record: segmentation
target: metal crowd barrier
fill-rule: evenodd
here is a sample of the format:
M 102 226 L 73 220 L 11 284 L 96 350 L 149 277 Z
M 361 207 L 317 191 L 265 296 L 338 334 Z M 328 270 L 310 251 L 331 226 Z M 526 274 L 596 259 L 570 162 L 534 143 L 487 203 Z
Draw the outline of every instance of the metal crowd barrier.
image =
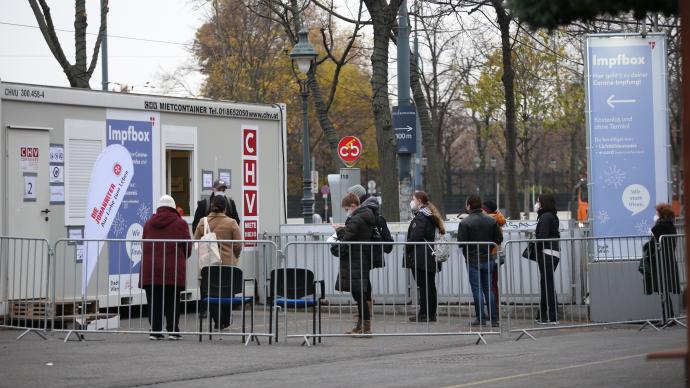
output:
M 265 306 L 259 307 L 260 298 L 258 278 L 265 268 L 273 267 L 277 249 L 271 241 L 226 241 L 120 240 L 59 240 L 54 247 L 55 269 L 52 273 L 51 299 L 56 306 L 61 306 L 61 312 L 49 317 L 50 325 L 54 331 L 66 333 L 65 342 L 74 334 L 81 340 L 84 333 L 148 334 L 154 337 L 165 334 L 176 339 L 183 335 L 206 336 L 240 336 L 246 345 L 260 337 L 268 337 Z M 242 248 L 238 266 L 216 265 L 199 268 L 196 248 L 201 244 L 217 244 L 231 249 L 239 244 Z M 186 272 L 183 276 L 177 266 L 170 268 L 171 260 L 155 260 L 150 264 L 149 279 L 140 278 L 144 249 L 149 249 L 153 257 L 185 257 L 190 249 L 191 255 L 185 260 Z M 97 257 L 88 287 L 82 290 L 84 268 L 92 257 Z M 179 315 L 178 329 L 166 317 Z M 152 328 L 153 322 L 161 322 L 161 328 Z M 149 297 L 159 303 L 149 304 Z M 212 327 L 210 317 L 216 318 Z M 167 273 L 168 277 L 158 275 Z M 141 287 L 148 284 L 156 286 Z
M 245 344 L 260 339 L 301 338 L 309 344 L 320 342 L 324 337 L 355 336 L 347 333 L 357 321 L 357 303 L 350 292 L 335 286 L 342 258 L 334 256 L 331 243 L 322 238 L 287 236 L 281 251 L 275 241 L 214 241 L 209 244 L 243 244 L 237 270 L 209 270 L 203 282 L 195 249 L 186 261 L 186 275 L 182 284 L 164 286 L 151 290 L 153 299 L 163 295 L 179 294 L 179 303 L 173 303 L 173 315 L 179 312 L 179 330 L 166 331 L 165 308 L 154 309 L 163 322 L 162 332 L 152 331 L 146 294 L 138 285 L 143 244 L 150 244 L 154 255 L 184 250 L 200 242 L 160 240 L 60 240 L 51 248 L 47 240 L 0 237 L 0 327 L 23 330 L 18 340 L 31 331 L 41 336 L 48 330 L 66 333 L 65 342 L 74 335 L 81 340 L 86 333 L 178 334 L 186 336 L 240 336 Z M 371 336 L 452 335 L 473 335 L 482 343 L 485 335 L 516 334 L 519 339 L 544 330 L 633 323 L 659 330 L 676 324 L 686 326 L 686 312 L 681 295 L 688 285 L 685 270 L 685 235 L 662 236 L 655 248 L 654 260 L 646 267 L 640 265 L 649 236 L 633 236 L 609 238 L 566 238 L 554 240 L 521 239 L 504 242 L 501 252 L 493 253 L 493 244 L 442 243 L 451 246 L 449 259 L 432 279 L 436 286 L 438 307 L 435 321 L 409 319 L 418 313 L 421 299 L 431 299 L 431 285 L 420 290 L 411 270 L 404 267 L 406 248 L 413 253 L 424 246 L 413 243 L 339 243 L 349 267 L 355 262 L 349 255 L 354 252 L 374 251 L 387 246 L 393 250 L 383 255 L 386 265 L 376 269 L 369 261 L 367 274 L 371 284 Z M 476 317 L 472 288 L 463 251 L 472 245 L 479 261 L 497 261 L 498 327 L 491 327 L 491 316 L 480 326 L 469 325 Z M 535 247 L 537 252 L 552 248 L 552 243 L 559 247 L 559 265 L 536 257 L 530 261 L 529 246 Z M 93 249 L 99 254 L 87 289 L 82 293 L 82 274 Z M 553 266 L 553 292 L 539 274 Z M 225 320 L 217 330 L 208 324 L 210 314 Z M 547 289 L 544 295 L 546 316 L 541 320 L 542 289 Z M 228 312 L 233 320 L 229 328 L 223 328 Z M 555 322 L 550 322 L 550 306 L 555 306 Z M 155 265 L 152 273 L 166 270 Z M 220 301 L 232 306 L 228 311 Z
M 288 338 L 297 337 L 308 343 L 311 338 L 315 343 L 324 337 L 361 336 L 356 333 L 348 334 L 348 330 L 356 326 L 356 321 L 367 318 L 358 316 L 358 305 L 352 294 L 367 294 L 369 287 L 361 278 L 368 278 L 371 284 L 371 304 L 368 308 L 371 316 L 371 336 L 452 335 L 468 335 L 477 336 L 479 342 L 484 342 L 484 335 L 501 335 L 502 320 L 500 316 L 491 316 L 480 326 L 472 326 L 471 322 L 476 319 L 475 315 L 467 265 L 460 250 L 470 247 L 479 261 L 492 262 L 499 256 L 488 254 L 497 248 L 495 244 L 487 243 L 468 244 L 450 243 L 435 243 L 450 246 L 450 258 L 442 266 L 440 273 L 428 276 L 424 282 L 418 281 L 424 288 L 417 291 L 417 278 L 410 269 L 404 268 L 406 248 L 421 261 L 424 256 L 417 256 L 413 254 L 434 243 L 393 243 L 371 242 L 361 243 L 309 241 L 292 241 L 284 247 L 279 269 L 271 277 L 281 276 L 287 280 L 273 284 L 273 296 L 284 299 L 276 312 L 275 326 L 281 328 L 281 334 Z M 365 268 L 360 268 L 359 257 L 390 246 L 393 252 L 384 254 L 385 266 L 377 269 L 368 259 Z M 419 304 L 432 305 L 434 287 L 437 294 L 438 307 L 435 321 L 417 317 Z M 343 259 L 346 272 L 351 275 L 345 279 L 339 276 Z M 427 268 L 435 259 L 431 257 L 420 266 Z M 417 262 L 413 259 L 407 264 L 417 267 Z M 417 276 L 421 276 L 423 271 L 418 271 Z M 496 323 L 492 328 L 491 321 Z
M 48 295 L 51 268 L 50 249 L 48 241 L 43 239 L 38 239 L 7 237 L 0 237 L 0 292 L 0 307 L 2 319 L 0 327 L 23 330 L 22 334 L 16 339 L 19 340 L 31 331 L 46 339 L 42 332 L 48 327 L 49 321 L 55 307 L 51 302 Z
M 649 236 L 627 236 L 606 238 L 572 238 L 545 240 L 527 240 L 509 241 L 505 244 L 506 264 L 502 269 L 504 291 L 502 303 L 506 310 L 506 316 L 511 333 L 520 333 L 517 339 L 527 336 L 534 339 L 530 332 L 542 330 L 636 323 L 656 328 L 659 322 L 664 323 L 659 296 L 645 294 L 644 273 L 640 273 L 640 260 L 643 256 L 643 245 L 650 240 Z M 552 253 L 558 247 L 558 261 L 543 252 Z M 529 249 L 535 249 L 536 253 L 532 256 Z M 659 276 L 660 271 L 655 271 L 654 276 Z
M 687 312 L 683 295 L 683 290 L 687 289 L 688 280 L 686 274 L 686 236 L 681 234 L 675 235 L 665 235 L 660 237 L 659 244 L 659 249 L 661 253 L 660 259 L 655 264 L 656 274 L 652 277 L 658 280 L 658 291 L 662 311 L 663 327 L 664 328 L 677 324 L 687 328 L 687 324 L 682 322 L 682 320 L 687 320 Z

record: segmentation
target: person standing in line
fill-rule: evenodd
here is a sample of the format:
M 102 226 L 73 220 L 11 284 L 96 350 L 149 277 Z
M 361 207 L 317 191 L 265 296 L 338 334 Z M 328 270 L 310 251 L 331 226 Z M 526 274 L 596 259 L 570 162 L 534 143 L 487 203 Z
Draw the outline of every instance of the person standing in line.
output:
M 380 205 L 377 198 L 367 194 L 363 186 L 359 185 L 355 185 L 348 188 L 346 192 L 355 194 L 360 199 L 360 206 L 369 208 L 373 212 L 376 222 L 376 226 L 381 237 L 381 242 L 393 242 L 393 239 L 384 216 L 380 214 Z M 381 255 L 373 255 L 370 269 L 383 268 L 385 264 L 383 253 L 390 254 L 393 249 L 393 244 L 377 247 L 372 246 L 372 250 L 377 251 Z M 373 318 L 373 304 L 371 279 L 369 279 L 368 291 L 366 296 L 367 304 L 369 308 L 371 317 Z
M 560 250 L 558 241 L 537 241 L 535 247 L 536 260 L 539 268 L 540 280 L 540 310 L 536 322 L 539 324 L 553 325 L 558 324 L 557 313 L 557 298 L 554 281 L 554 273 L 560 261 Z M 535 240 L 552 240 L 560 238 L 559 223 L 554 195 L 544 193 L 539 195 L 538 200 L 535 206 L 538 214 L 535 235 Z
M 502 227 L 506 224 L 506 220 L 504 216 L 497 208 L 497 204 L 492 201 L 488 200 L 483 202 L 483 210 L 486 214 L 495 219 L 498 224 L 501 235 L 503 232 Z M 497 270 L 492 272 L 491 289 L 496 300 L 497 308 L 500 308 L 499 292 L 498 287 L 498 278 L 499 270 Z M 491 252 L 492 255 L 499 255 L 499 247 L 495 247 Z M 499 265 L 503 264 L 503 258 L 499 256 Z
M 207 198 L 203 198 L 197 202 L 197 206 L 192 224 L 192 230 L 196 231 L 199 223 L 201 219 L 209 214 L 211 210 L 211 203 L 213 199 L 218 196 L 226 199 L 225 214 L 229 217 L 235 220 L 238 225 L 241 225 L 239 214 L 238 214 L 234 200 L 226 195 L 227 183 L 223 180 L 219 179 L 214 181 L 211 196 Z
M 369 208 L 360 206 L 359 200 L 355 194 L 348 193 L 341 202 L 341 206 L 347 215 L 344 227 L 340 227 L 336 231 L 338 241 L 349 242 L 353 244 L 340 246 L 339 274 L 336 283 L 336 290 L 343 292 L 350 292 L 357 305 L 358 311 L 358 319 L 354 328 L 344 334 L 371 335 L 371 319 L 370 312 L 366 299 L 370 292 L 369 272 L 370 268 L 370 246 L 355 243 L 371 241 L 375 220 L 373 212 Z
M 220 244 L 221 265 L 238 266 L 243 243 L 233 242 L 242 240 L 242 236 L 241 231 L 236 221 L 226 215 L 226 207 L 228 203 L 224 196 L 217 195 L 212 198 L 210 205 L 210 212 L 208 216 L 201 219 L 194 233 L 194 239 L 199 240 L 204 234 L 205 228 L 205 224 L 208 223 L 210 232 L 215 233 L 218 240 L 228 240 Z M 230 325 L 231 306 L 227 304 L 220 304 L 219 310 L 215 308 L 211 310 L 210 314 L 214 324 L 214 328 L 222 330 Z
M 410 269 L 419 289 L 418 299 L 419 303 L 419 309 L 417 314 L 408 319 L 412 322 L 437 322 L 437 300 L 436 273 L 441 271 L 442 263 L 437 263 L 435 258 L 432 254 L 432 247 L 437 229 L 441 235 L 446 233 L 444 222 L 438 210 L 429 200 L 428 194 L 422 191 L 418 191 L 413 194 L 410 204 L 414 217 L 409 226 L 406 239 L 407 242 L 415 242 L 420 244 L 409 244 L 405 246 L 405 259 L 403 263 L 404 268 Z
M 467 198 L 465 208 L 469 215 L 461 221 L 458 227 L 458 236 L 457 241 L 465 244 L 461 246 L 467 265 L 469 279 L 473 295 L 476 319 L 472 322 L 470 326 L 482 326 L 491 322 L 491 326 L 499 327 L 499 313 L 495 295 L 490 286 L 493 272 L 497 272 L 496 256 L 491 254 L 491 249 L 484 244 L 492 242 L 499 246 L 502 242 L 503 237 L 496 220 L 483 213 L 481 198 L 476 195 L 471 195 Z M 489 317 L 484 316 L 484 301 L 489 311 Z
M 651 228 L 652 236 L 643 248 L 645 252 L 643 260 L 648 260 L 647 270 L 643 271 L 645 294 L 660 293 L 662 305 L 662 325 L 674 325 L 673 321 L 669 322 L 669 318 L 676 318 L 670 294 L 680 294 L 681 290 L 678 267 L 676 263 L 675 252 L 677 237 L 666 237 L 664 245 L 660 246 L 662 236 L 672 236 L 678 234 L 674 224 L 675 218 L 675 213 L 672 206 L 667 203 L 661 203 L 656 206 L 655 225 Z
M 177 340 L 181 339 L 179 327 L 180 303 L 180 292 L 185 289 L 186 269 L 186 260 L 191 254 L 192 247 L 188 225 L 181 217 L 177 211 L 174 199 L 170 195 L 165 195 L 160 198 L 156 212 L 144 225 L 142 240 L 158 239 L 163 240 L 177 240 L 173 242 L 144 242 L 142 260 L 140 272 L 139 286 L 145 290 L 148 306 L 148 319 L 151 325 L 151 334 L 148 339 L 155 340 L 163 339 L 162 328 L 164 314 L 166 319 L 166 329 L 171 340 Z

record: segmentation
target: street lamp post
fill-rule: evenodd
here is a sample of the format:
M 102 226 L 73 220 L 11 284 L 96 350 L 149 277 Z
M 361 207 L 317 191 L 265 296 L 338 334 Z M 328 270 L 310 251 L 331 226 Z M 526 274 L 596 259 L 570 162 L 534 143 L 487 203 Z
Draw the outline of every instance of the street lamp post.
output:
M 307 28 L 302 28 L 298 33 L 298 42 L 294 47 L 290 53 L 293 66 L 297 65 L 298 71 L 306 76 L 304 79 L 298 79 L 302 101 L 303 119 L 303 195 L 302 202 L 303 208 L 302 212 L 305 224 L 309 223 L 313 223 L 313 205 L 314 201 L 311 186 L 312 185 L 311 176 L 310 140 L 308 122 L 308 98 L 309 94 L 308 83 L 309 73 L 313 71 L 313 65 L 318 54 L 313 45 L 309 41 Z

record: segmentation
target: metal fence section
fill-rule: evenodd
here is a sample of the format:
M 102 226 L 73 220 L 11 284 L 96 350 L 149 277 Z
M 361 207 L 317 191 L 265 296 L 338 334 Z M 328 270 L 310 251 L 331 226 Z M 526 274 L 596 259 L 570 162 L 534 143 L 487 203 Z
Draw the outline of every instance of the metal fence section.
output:
M 284 247 L 280 266 L 269 278 L 281 277 L 287 280 L 269 282 L 273 288 L 269 302 L 276 307 L 274 324 L 284 336 L 319 340 L 323 337 L 347 336 L 473 335 L 484 341 L 483 335 L 500 335 L 500 314 L 494 309 L 489 309 L 487 317 L 478 324 L 473 302 L 472 283 L 489 287 L 493 273 L 487 273 L 498 259 L 495 244 L 487 243 L 468 244 L 450 243 L 386 243 L 376 242 L 354 243 L 311 241 L 292 241 Z M 430 252 L 442 244 L 451 252 L 448 260 L 439 265 L 440 273 L 435 270 L 435 258 Z M 475 262 L 481 262 L 485 272 L 473 271 L 476 282 L 469 281 L 468 265 L 463 255 L 468 249 Z M 366 326 L 367 320 L 372 332 L 359 333 L 355 329 Z M 372 257 L 382 257 L 383 261 L 378 263 Z
M 534 339 L 530 331 L 628 323 L 638 323 L 655 327 L 660 322 L 664 322 L 658 296 L 645 293 L 644 271 L 641 272 L 640 261 L 643 256 L 643 247 L 649 239 L 648 235 L 604 238 L 571 238 L 547 240 L 527 240 L 509 241 L 505 244 L 506 264 L 501 270 L 504 279 L 503 302 L 511 332 L 520 333 L 518 340 L 526 335 Z
M 239 336 L 247 339 L 246 344 L 263 336 L 268 337 L 267 314 L 260 309 L 259 279 L 267 268 L 274 267 L 277 248 L 271 241 L 225 241 L 119 240 L 59 240 L 54 247 L 55 269 L 52 273 L 50 298 L 56 306 L 63 306 L 60 314 L 56 314 L 49 319 L 53 330 L 67 333 L 65 342 L 75 333 L 80 340 L 85 333 L 149 334 L 153 340 L 167 334 L 169 338 L 178 339 L 182 335 L 198 335 L 200 342 L 203 336 Z M 202 244 L 218 246 L 222 257 L 228 261 L 231 251 L 241 249 L 236 265 L 212 265 L 200 268 L 198 258 L 198 249 Z M 97 257 L 88 286 L 82 291 L 83 274 L 89 257 Z
M 686 261 L 686 236 L 681 234 L 675 235 L 665 235 L 660 237 L 659 242 L 660 260 L 654 262 L 652 268 L 657 272 L 650 277 L 658 281 L 656 290 L 659 295 L 662 312 L 663 328 L 676 324 L 686 327 L 688 325 L 680 320 L 687 320 L 687 312 L 683 295 L 683 290 L 687 290 Z M 653 283 L 651 291 L 655 291 Z
M 17 339 L 20 339 L 29 332 L 33 332 L 46 339 L 42 333 L 48 326 L 48 322 L 56 308 L 49 298 L 49 286 L 51 267 L 49 244 L 47 240 L 37 239 L 6 237 L 0 237 L 0 307 L 3 319 L 0 324 L 2 327 L 25 330 Z

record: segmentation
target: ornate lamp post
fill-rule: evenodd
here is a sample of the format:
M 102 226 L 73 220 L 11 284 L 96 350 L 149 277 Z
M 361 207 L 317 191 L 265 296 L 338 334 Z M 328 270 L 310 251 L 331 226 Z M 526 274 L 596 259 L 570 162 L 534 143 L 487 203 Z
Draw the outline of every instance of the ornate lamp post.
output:
M 314 47 L 309 41 L 308 36 L 308 29 L 302 28 L 298 34 L 298 42 L 290 52 L 293 67 L 296 65 L 300 73 L 306 76 L 302 79 L 298 78 L 298 82 L 300 86 L 300 94 L 302 99 L 303 121 L 303 196 L 302 200 L 303 210 L 302 212 L 305 224 L 313 222 L 313 205 L 314 201 L 311 189 L 312 182 L 311 175 L 310 140 L 308 122 L 308 102 L 309 90 L 308 88 L 309 76 L 314 70 L 313 65 L 317 57 L 318 53 Z

